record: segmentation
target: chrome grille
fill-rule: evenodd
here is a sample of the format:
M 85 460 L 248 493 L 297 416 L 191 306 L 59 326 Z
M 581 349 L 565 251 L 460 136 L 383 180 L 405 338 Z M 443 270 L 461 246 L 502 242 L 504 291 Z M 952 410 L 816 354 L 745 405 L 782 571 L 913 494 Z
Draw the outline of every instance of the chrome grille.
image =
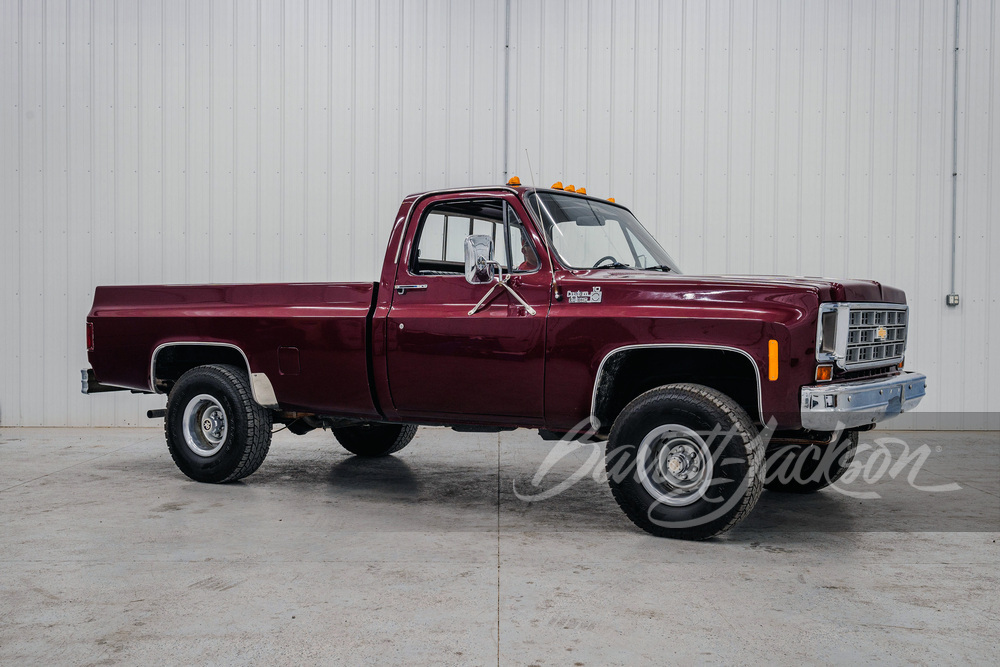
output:
M 847 346 L 842 365 L 845 369 L 849 369 L 897 362 L 902 360 L 906 345 L 908 313 L 906 306 L 896 305 L 891 306 L 878 304 L 851 304 L 848 320 Z

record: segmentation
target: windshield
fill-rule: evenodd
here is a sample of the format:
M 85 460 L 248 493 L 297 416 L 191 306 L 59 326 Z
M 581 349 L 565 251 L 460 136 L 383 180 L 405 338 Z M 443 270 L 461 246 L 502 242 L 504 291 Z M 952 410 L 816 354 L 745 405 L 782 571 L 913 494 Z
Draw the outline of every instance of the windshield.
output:
M 552 247 L 561 263 L 568 268 L 576 269 L 605 268 L 631 268 L 679 272 L 676 264 L 630 212 L 618 206 L 577 196 L 537 191 L 529 196 L 529 208 L 541 217 Z

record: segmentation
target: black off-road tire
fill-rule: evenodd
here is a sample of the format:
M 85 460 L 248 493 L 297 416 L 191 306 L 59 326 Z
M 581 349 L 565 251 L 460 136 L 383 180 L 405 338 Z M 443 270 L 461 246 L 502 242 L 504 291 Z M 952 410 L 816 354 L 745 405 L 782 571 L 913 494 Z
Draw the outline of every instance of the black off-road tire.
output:
M 188 371 L 175 383 L 169 395 L 164 426 L 167 443 L 174 462 L 183 473 L 195 481 L 210 483 L 232 482 L 248 476 L 258 469 L 266 457 L 271 440 L 272 414 L 253 400 L 247 373 L 231 365 L 203 365 Z M 220 424 L 224 416 L 225 429 L 214 433 L 220 436 L 217 441 L 210 441 L 211 434 L 200 426 L 214 419 Z
M 767 454 L 767 474 L 765 478 L 765 488 L 770 491 L 805 494 L 816 492 L 831 485 L 841 478 L 851 465 L 856 453 L 858 442 L 858 432 L 854 430 L 842 432 L 835 443 L 821 445 L 809 443 L 795 444 L 781 444 L 770 449 Z
M 764 456 L 764 447 L 756 427 L 748 415 L 734 400 L 714 389 L 696 384 L 671 384 L 648 391 L 629 403 L 614 422 L 606 449 L 606 464 L 611 490 L 620 507 L 637 526 L 656 536 L 692 540 L 704 540 L 726 532 L 745 518 L 754 507 L 762 492 Z M 681 460 L 699 464 L 683 469 L 680 474 L 694 474 L 695 487 L 688 490 L 670 485 L 662 471 L 670 471 Z M 645 480 L 641 476 L 637 459 L 641 453 L 647 460 Z M 682 456 L 694 452 L 694 457 Z
M 390 455 L 401 450 L 410 443 L 417 430 L 417 426 L 409 424 L 364 423 L 359 425 L 332 429 L 334 436 L 341 445 L 350 452 L 360 457 L 378 457 Z

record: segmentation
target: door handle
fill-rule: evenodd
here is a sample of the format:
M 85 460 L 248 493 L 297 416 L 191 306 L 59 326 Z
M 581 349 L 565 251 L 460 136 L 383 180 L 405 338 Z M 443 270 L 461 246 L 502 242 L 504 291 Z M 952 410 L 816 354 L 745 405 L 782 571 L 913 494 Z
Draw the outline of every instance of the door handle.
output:
M 394 288 L 400 295 L 404 295 L 407 291 L 412 290 L 426 290 L 428 286 L 427 284 L 421 284 L 417 285 L 398 285 Z

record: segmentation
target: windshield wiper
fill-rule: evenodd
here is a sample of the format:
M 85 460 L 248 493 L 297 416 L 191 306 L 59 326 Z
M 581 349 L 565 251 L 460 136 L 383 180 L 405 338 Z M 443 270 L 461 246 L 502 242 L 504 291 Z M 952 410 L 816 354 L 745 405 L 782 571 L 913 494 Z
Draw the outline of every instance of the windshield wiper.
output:
M 672 272 L 673 268 L 667 265 L 654 265 L 656 266 L 642 267 L 646 270 L 658 270 L 666 272 Z
M 602 264 L 592 268 L 598 269 L 602 269 L 611 268 L 615 269 L 628 268 L 632 268 L 631 265 L 626 264 L 618 262 L 614 262 L 609 264 Z

